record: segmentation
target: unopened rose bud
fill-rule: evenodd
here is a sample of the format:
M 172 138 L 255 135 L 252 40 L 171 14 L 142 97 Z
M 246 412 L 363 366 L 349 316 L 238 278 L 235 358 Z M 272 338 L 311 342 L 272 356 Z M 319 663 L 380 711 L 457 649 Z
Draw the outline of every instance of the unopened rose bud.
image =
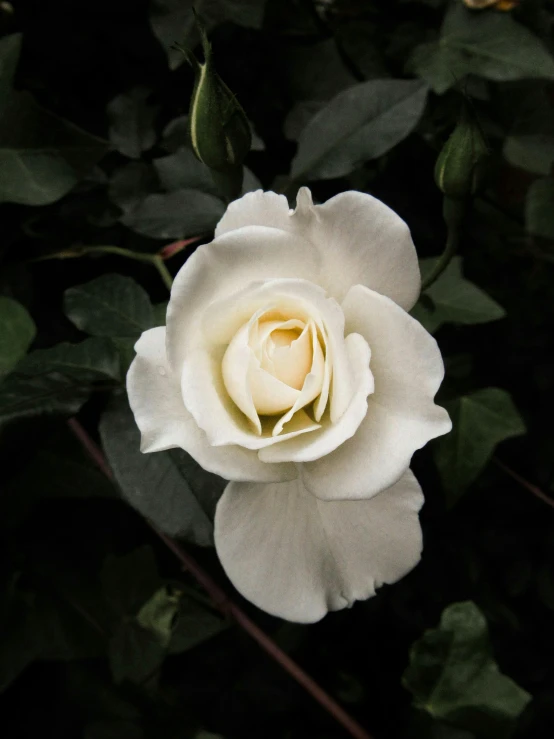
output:
M 446 197 L 457 199 L 463 198 L 475 194 L 478 188 L 481 166 L 488 153 L 488 148 L 480 128 L 474 116 L 465 103 L 459 122 L 440 153 L 435 166 L 435 182 Z
M 189 124 L 192 148 L 197 158 L 213 170 L 224 172 L 237 168 L 242 171 L 242 163 L 251 147 L 251 129 L 247 118 L 236 97 L 219 76 L 215 69 L 211 45 L 203 27 L 197 19 L 197 26 L 200 34 L 205 63 L 200 63 L 193 54 L 186 50 L 182 49 L 195 71 L 196 79 L 190 107 Z

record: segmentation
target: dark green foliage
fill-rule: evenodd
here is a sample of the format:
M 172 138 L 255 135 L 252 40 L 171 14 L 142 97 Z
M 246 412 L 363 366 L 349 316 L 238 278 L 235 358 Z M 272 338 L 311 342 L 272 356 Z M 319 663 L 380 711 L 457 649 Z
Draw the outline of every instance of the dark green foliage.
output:
M 467 10 L 462 0 L 102 0 L 0 2 L 0 735 L 5 739 L 53 735 L 60 739 L 341 739 L 348 734 L 220 611 L 151 528 L 175 537 L 226 592 L 377 739 L 552 739 L 554 723 L 554 510 L 543 499 L 553 499 L 554 281 L 554 6 L 551 0 L 523 0 L 513 9 Z M 200 242 L 209 240 L 226 206 L 219 184 L 192 152 L 188 114 L 195 77 L 177 43 L 203 60 L 192 4 L 206 25 L 215 67 L 246 113 L 252 144 L 242 168 L 244 193 L 261 187 L 286 193 L 293 207 L 297 187 L 308 184 L 319 203 L 348 188 L 368 192 L 391 206 L 410 226 L 424 277 L 431 272 L 446 243 L 441 194 L 432 177 L 438 155 L 456 127 L 464 100 L 491 150 L 481 188 L 467 206 L 458 252 L 441 277 L 421 297 L 411 313 L 435 336 L 445 359 L 446 376 L 436 401 L 449 409 L 455 428 L 414 456 L 413 467 L 427 498 L 421 516 L 424 538 L 423 560 L 412 573 L 374 598 L 309 627 L 281 623 L 244 603 L 226 579 L 212 547 L 214 511 L 226 481 L 204 471 L 180 449 L 145 455 L 124 392 L 124 379 L 142 331 L 164 325 L 168 295 L 162 268 L 174 275 Z M 66 421 L 75 414 L 94 445 L 102 446 L 112 476 L 100 470 Z

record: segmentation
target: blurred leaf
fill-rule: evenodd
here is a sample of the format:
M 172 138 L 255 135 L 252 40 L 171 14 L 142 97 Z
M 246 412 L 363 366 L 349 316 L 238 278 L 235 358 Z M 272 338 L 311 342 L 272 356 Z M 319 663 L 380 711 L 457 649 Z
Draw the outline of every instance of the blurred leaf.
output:
M 0 379 L 10 371 L 25 354 L 35 336 L 36 330 L 35 324 L 26 309 L 19 303 L 9 298 L 0 296 Z
M 129 162 L 116 170 L 111 176 L 108 189 L 109 198 L 114 203 L 125 213 L 142 202 L 146 196 L 157 190 L 159 184 L 154 170 L 151 163 L 142 162 Z
M 181 458 L 190 459 L 185 453 L 175 450 L 146 454 L 140 453 L 140 434 L 125 398 L 117 398 L 103 415 L 100 424 L 100 434 L 105 452 L 124 496 L 141 514 L 152 520 L 154 524 L 169 535 L 181 537 L 200 545 L 210 545 L 212 541 L 212 524 L 198 499 L 199 479 L 215 480 L 222 487 L 223 481 L 196 465 L 195 474 L 188 477 L 183 474 L 184 468 L 175 461 Z M 193 468 L 195 464 L 191 459 L 188 468 Z
M 416 48 L 408 66 L 429 83 L 436 93 L 441 94 L 448 90 L 468 74 L 474 74 L 497 82 L 522 79 L 554 79 L 554 61 L 540 40 L 506 13 L 489 12 L 477 13 L 464 8 L 460 1 L 452 5 L 445 18 L 438 41 L 422 44 Z
M 120 623 L 110 640 L 109 647 L 109 662 L 114 682 L 119 684 L 125 680 L 138 684 L 142 684 L 154 679 L 165 658 L 165 650 L 152 633 L 142 628 L 135 620 Z
M 166 318 L 168 303 L 167 301 L 153 305 L 154 321 L 154 326 L 162 326 L 166 325 Z
M 0 39 L 0 116 L 2 113 L 2 109 L 11 94 L 13 80 L 19 59 L 21 47 L 22 37 L 22 33 L 15 33 Z
M 184 595 L 180 600 L 177 620 L 174 626 L 169 645 L 168 653 L 172 655 L 180 654 L 193 648 L 228 628 L 228 623 L 220 616 L 205 606 L 197 602 L 194 598 Z
M 507 737 L 513 731 L 516 720 L 532 697 L 508 677 L 500 672 L 497 664 L 493 658 L 486 621 L 482 613 L 472 601 L 454 603 L 444 610 L 438 628 L 427 630 L 421 639 L 412 646 L 410 664 L 403 676 L 403 684 L 412 693 L 415 706 L 433 716 L 460 728 L 470 730 L 483 739 Z
M 156 591 L 146 603 L 144 603 L 137 615 L 137 621 L 141 627 L 152 633 L 157 639 L 163 648 L 167 648 L 171 642 L 173 630 L 179 609 L 179 605 L 181 594 L 177 591 L 170 590 L 166 585 Z
M 28 205 L 44 205 L 54 202 L 69 192 L 90 169 L 100 160 L 107 150 L 106 142 L 86 132 L 38 106 L 27 92 L 12 95 L 0 118 L 0 167 L 2 174 L 0 185 L 0 202 L 10 202 Z
M 306 125 L 299 137 L 297 155 L 293 161 L 291 174 L 294 179 L 327 179 L 345 175 L 369 160 L 381 156 L 403 140 L 416 126 L 424 110 L 428 86 L 417 81 L 389 80 L 372 80 L 354 86 L 336 96 Z
M 506 159 L 514 166 L 539 175 L 548 175 L 554 163 L 554 107 L 544 89 L 530 91 L 517 107 L 515 118 L 507 136 L 504 141 L 503 152 Z
M 142 332 L 154 326 L 153 308 L 145 290 L 129 277 L 116 274 L 107 274 L 81 285 L 70 288 L 64 294 L 64 309 L 70 320 L 82 331 L 97 336 L 122 337 L 138 338 Z
M 167 156 L 153 160 L 153 164 L 163 188 L 170 193 L 182 189 L 191 190 L 198 190 L 218 196 L 218 191 L 208 167 L 198 160 L 190 148 L 182 147 Z
M 17 367 L 17 372 L 25 375 L 38 376 L 44 374 L 55 373 L 66 376 L 82 383 L 89 383 L 100 380 L 120 380 L 119 357 L 113 344 L 107 339 L 94 337 L 76 344 L 64 342 L 50 348 L 37 350 L 28 355 Z
M 448 322 L 462 324 L 478 324 L 500 319 L 506 315 L 503 308 L 478 287 L 462 276 L 462 257 L 454 257 L 447 268 L 436 282 L 423 293 L 431 299 L 433 305 L 428 305 L 426 301 L 418 301 L 411 313 L 431 334 L 437 331 L 439 327 Z M 433 258 L 421 260 L 420 265 L 423 278 L 430 272 L 438 260 Z
M 183 115 L 171 120 L 164 129 L 160 146 L 170 153 L 174 153 L 181 148 L 190 146 L 190 137 L 188 121 L 188 115 Z
M 147 196 L 138 206 L 125 214 L 121 222 L 137 233 L 153 238 L 162 239 L 172 238 L 177 239 L 189 237 L 213 231 L 217 223 L 225 211 L 225 207 L 222 201 L 215 196 L 196 190 L 180 189 L 166 194 L 155 194 Z
M 524 434 L 527 430 L 508 392 L 491 386 L 443 404 L 450 414 L 453 424 L 452 431 L 434 442 L 434 457 L 446 492 L 449 505 L 453 505 L 459 498 L 463 492 L 479 475 L 491 457 L 497 445 L 506 439 Z
M 197 41 L 194 18 L 192 10 L 194 6 L 208 31 L 216 25 L 225 21 L 229 21 L 250 28 L 261 28 L 266 0 L 154 0 L 151 4 L 150 21 L 154 33 L 167 53 L 170 68 L 174 69 L 181 65 L 185 59 L 181 52 L 173 48 L 176 42 L 190 48 Z
M 136 615 L 161 585 L 156 563 L 151 547 L 143 546 L 123 556 L 110 555 L 106 558 L 100 574 L 105 599 L 113 610 L 115 618 L 109 645 L 109 661 L 114 681 L 118 683 L 127 680 L 137 683 L 141 683 L 154 676 L 163 661 L 166 651 L 154 633 L 143 628 L 136 620 Z
M 32 612 L 32 630 L 41 647 L 37 658 L 45 660 L 66 661 L 104 657 L 106 653 L 106 635 L 83 606 L 72 594 L 67 592 L 60 595 L 41 593 L 35 600 Z
M 108 118 L 110 123 L 109 132 L 110 144 L 121 153 L 132 159 L 139 159 L 142 152 L 151 148 L 156 140 L 154 124 L 158 111 L 157 106 L 150 105 L 148 101 L 152 91 L 142 87 L 136 87 L 119 95 L 110 102 L 107 109 Z
M 526 229 L 530 234 L 547 239 L 554 240 L 554 178 L 548 177 L 542 179 L 536 180 L 530 187 L 527 193 L 525 208 L 525 215 Z

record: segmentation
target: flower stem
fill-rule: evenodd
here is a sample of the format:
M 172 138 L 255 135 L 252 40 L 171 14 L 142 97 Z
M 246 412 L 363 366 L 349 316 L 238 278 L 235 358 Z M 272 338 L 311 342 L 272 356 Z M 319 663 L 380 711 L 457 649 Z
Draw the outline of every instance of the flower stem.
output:
M 167 289 L 171 292 L 172 287 L 173 283 L 173 279 L 170 273 L 161 257 L 155 254 L 151 260 L 158 272 Z
M 185 571 L 189 572 L 210 596 L 215 606 L 227 617 L 232 619 L 257 642 L 259 646 L 295 680 L 355 739 L 374 739 L 371 735 L 354 719 L 317 683 L 262 630 L 249 617 L 225 592 L 197 562 L 193 557 L 171 538 L 156 528 L 147 518 L 147 523 L 181 563 Z M 113 474 L 102 451 L 75 417 L 68 420 L 69 428 L 80 442 L 85 450 L 107 478 L 115 482 Z
M 442 274 L 448 266 L 458 249 L 461 234 L 461 230 L 465 209 L 465 202 L 461 200 L 455 199 L 445 196 L 443 200 L 443 217 L 447 226 L 447 236 L 446 245 L 443 253 L 430 273 L 422 282 L 421 291 L 422 292 L 429 288 Z
M 163 280 L 164 284 L 170 292 L 173 283 L 173 279 L 162 258 L 159 254 L 153 254 L 137 252 L 117 246 L 102 245 L 100 246 L 80 246 L 71 249 L 42 256 L 31 261 L 44 261 L 52 259 L 59 259 L 78 258 L 86 256 L 107 254 L 150 264 L 154 266 Z

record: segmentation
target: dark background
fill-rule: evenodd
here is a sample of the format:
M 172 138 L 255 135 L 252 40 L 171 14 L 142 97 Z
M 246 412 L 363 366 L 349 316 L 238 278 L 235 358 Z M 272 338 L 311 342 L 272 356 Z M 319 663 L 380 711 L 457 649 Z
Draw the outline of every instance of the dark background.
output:
M 438 401 L 448 404 L 460 432 L 447 450 L 433 443 L 415 455 L 413 467 L 427 498 L 421 515 L 425 545 L 421 564 L 397 585 L 384 587 L 376 597 L 307 627 L 281 622 L 245 603 L 226 580 L 213 549 L 186 543 L 186 548 L 267 633 L 378 739 L 419 736 L 452 739 L 505 736 L 551 737 L 554 726 L 554 509 L 525 486 L 525 480 L 552 497 L 554 478 L 552 409 L 554 199 L 543 203 L 538 227 L 529 194 L 537 180 L 551 182 L 553 81 L 524 74 L 502 81 L 476 71 L 440 93 L 430 91 L 424 113 L 406 137 L 382 156 L 356 166 L 341 179 L 304 179 L 320 202 L 343 190 L 360 189 L 381 198 L 409 223 L 420 259 L 439 256 L 447 236 L 432 168 L 457 119 L 465 93 L 491 146 L 486 185 L 468 208 L 460 251 L 465 276 L 504 309 L 505 317 L 471 319 L 472 292 L 452 319 L 452 306 L 434 306 L 445 323 L 435 332 L 448 370 Z M 66 389 L 48 414 L 25 385 L 26 413 L 5 412 L 14 389 L 0 385 L 0 502 L 2 609 L 0 615 L 0 733 L 10 739 L 40 736 L 138 739 L 142 737 L 255 737 L 346 737 L 344 730 L 237 626 L 221 618 L 173 555 L 90 461 L 64 420 L 75 413 L 96 443 L 100 416 L 121 390 L 94 377 L 71 379 L 87 387 L 77 401 Z M 32 351 L 87 338 L 63 312 L 63 291 L 110 272 L 134 278 L 155 305 L 167 300 L 167 290 L 150 264 L 111 255 L 35 261 L 80 246 L 114 245 L 149 255 L 181 237 L 208 240 L 218 217 L 183 208 L 182 223 L 169 208 L 147 235 L 133 214 L 152 193 L 166 197 L 151 163 L 188 144 L 181 126 L 177 144 L 168 143 L 167 125 L 187 113 L 194 79 L 187 63 L 172 70 L 151 25 L 154 9 L 144 0 L 21 1 L 0 10 L 0 34 L 22 32 L 22 49 L 14 80 L 15 91 L 28 91 L 43 108 L 110 143 L 67 194 L 41 206 L 8 201 L 1 204 L 0 293 L 25 305 L 37 327 Z M 436 38 L 450 3 L 440 1 L 344 0 L 324 4 L 298 0 L 237 3 L 213 1 L 197 8 L 206 15 L 219 72 L 238 98 L 252 123 L 256 143 L 245 163 L 266 190 L 282 187 L 297 149 L 297 134 L 313 113 L 344 89 L 371 79 L 407 79 L 419 74 L 410 63 L 415 48 Z M 402 680 L 414 642 L 437 623 L 447 605 L 473 600 L 487 619 L 493 656 L 501 670 L 533 698 L 517 720 L 498 719 L 502 709 L 472 705 L 460 677 L 461 717 L 416 709 Z M 150 644 L 122 629 L 157 588 L 183 586 L 192 606 L 175 626 L 185 644 L 152 659 L 152 672 L 136 677 L 151 657 Z M 509 12 L 493 8 L 473 13 L 499 15 L 527 29 L 544 49 L 552 49 L 553 3 L 528 0 Z M 492 386 L 514 402 L 492 432 L 485 416 L 465 418 L 458 399 Z M 512 155 L 505 142 L 515 135 L 545 147 L 539 170 L 522 155 Z M 420 675 L 423 693 L 449 661 L 440 657 L 429 674 Z M 456 464 L 471 468 L 468 484 L 453 491 Z M 451 666 L 455 676 L 481 651 L 477 647 Z M 195 245 L 166 262 L 173 275 Z M 143 87 L 127 106 L 113 107 L 113 99 Z M 523 478 L 523 484 L 490 460 L 493 455 Z M 464 449 L 461 461 L 451 458 L 456 443 Z M 117 178 L 131 207 L 122 208 Z M 481 463 L 468 445 L 485 449 Z M 194 47 L 197 40 L 192 30 L 183 40 Z M 106 592 L 120 594 L 116 609 Z M 520 418 L 527 432 L 511 431 Z

